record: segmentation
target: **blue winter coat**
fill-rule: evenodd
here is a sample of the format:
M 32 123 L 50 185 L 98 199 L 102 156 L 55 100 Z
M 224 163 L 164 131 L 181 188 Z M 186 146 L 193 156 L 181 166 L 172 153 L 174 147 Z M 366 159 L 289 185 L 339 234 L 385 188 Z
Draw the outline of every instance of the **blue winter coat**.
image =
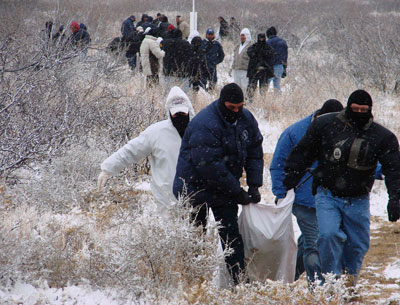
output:
M 267 40 L 267 44 L 271 46 L 275 51 L 274 61 L 274 65 L 283 64 L 283 63 L 287 63 L 288 53 L 288 47 L 286 41 L 282 39 L 277 36 L 272 36 Z
M 285 177 L 285 173 L 284 168 L 286 160 L 292 149 L 300 140 L 305 134 L 313 118 L 313 114 L 312 114 L 288 127 L 281 135 L 276 146 L 270 167 L 270 171 L 272 182 L 272 191 L 277 198 L 284 198 L 287 191 L 283 184 L 283 180 Z M 315 208 L 314 197 L 312 194 L 312 178 L 306 182 L 296 191 L 294 203 Z M 302 181 L 310 175 L 306 174 Z M 316 167 L 316 162 L 312 167 Z
M 283 180 L 285 176 L 284 165 L 292 149 L 300 140 L 305 134 L 313 118 L 314 114 L 312 114 L 288 127 L 281 135 L 276 146 L 271 164 L 270 165 L 270 171 L 272 182 L 272 193 L 278 198 L 284 198 L 286 194 L 286 189 L 283 184 Z M 314 197 L 312 194 L 312 183 L 313 179 L 311 178 L 306 182 L 296 191 L 294 203 L 310 207 L 315 207 Z M 381 165 L 379 162 L 376 171 L 375 178 L 381 180 L 383 179 Z M 305 174 L 300 183 L 306 179 L 310 174 Z M 316 161 L 311 168 L 314 169 L 317 165 Z
M 208 68 L 215 69 L 216 65 L 217 65 L 223 61 L 225 55 L 221 44 L 217 41 L 213 40 L 214 41 L 209 41 L 208 39 L 204 39 L 201 44 L 200 49 L 205 53 L 207 66 Z
M 121 28 L 122 37 L 130 37 L 136 29 L 135 28 L 133 21 L 129 18 L 128 18 L 124 21 L 123 22 Z
M 261 186 L 263 178 L 263 153 L 262 144 L 263 138 L 258 128 L 257 122 L 253 116 L 247 109 L 243 109 L 243 114 L 234 125 L 229 123 L 222 116 L 217 100 L 198 113 L 190 122 L 183 137 L 179 155 L 173 189 L 174 195 L 177 197 L 184 192 L 184 181 L 187 189 L 187 194 L 192 196 L 191 203 L 196 206 L 206 202 L 212 207 L 235 204 L 235 197 L 241 192 L 240 179 L 245 168 L 247 185 Z

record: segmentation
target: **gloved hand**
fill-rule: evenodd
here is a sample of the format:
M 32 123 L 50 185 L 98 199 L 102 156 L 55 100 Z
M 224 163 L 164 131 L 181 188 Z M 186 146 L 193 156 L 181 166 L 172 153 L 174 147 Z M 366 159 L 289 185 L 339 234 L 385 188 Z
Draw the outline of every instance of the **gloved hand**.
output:
M 250 198 L 248 193 L 244 190 L 242 189 L 240 193 L 237 196 L 236 200 L 237 204 L 243 205 L 247 205 L 251 202 L 251 198 Z
M 110 176 L 111 175 L 107 172 L 103 170 L 100 174 L 98 178 L 97 185 L 97 190 L 99 191 L 103 190 L 102 189 L 105 185 L 107 181 Z
M 285 78 L 287 75 L 287 64 L 283 64 L 283 72 L 281 78 Z
M 295 173 L 293 174 L 289 174 L 287 172 L 283 181 L 283 185 L 285 186 L 286 190 L 294 189 L 297 185 L 299 180 L 298 177 L 299 176 Z
M 400 217 L 400 203 L 399 199 L 390 199 L 387 206 L 388 216 L 389 221 L 394 222 L 396 222 Z
M 254 186 L 250 186 L 249 185 L 248 194 L 252 203 L 257 203 L 261 201 L 261 197 L 260 193 L 258 189 L 258 187 Z

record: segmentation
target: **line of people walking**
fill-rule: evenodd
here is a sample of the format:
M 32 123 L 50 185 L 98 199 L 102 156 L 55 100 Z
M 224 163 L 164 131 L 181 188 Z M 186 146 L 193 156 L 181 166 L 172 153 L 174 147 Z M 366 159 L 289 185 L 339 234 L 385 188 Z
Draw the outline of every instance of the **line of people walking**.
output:
M 276 196 L 275 204 L 279 205 L 289 190 L 296 189 L 293 210 L 301 231 L 299 239 L 295 281 L 305 270 L 310 286 L 318 279 L 323 286 L 325 273 L 348 276 L 351 285 L 356 285 L 364 257 L 369 247 L 369 194 L 375 179 L 385 179 L 389 197 L 387 208 L 389 221 L 396 222 L 400 217 L 400 156 L 398 140 L 394 134 L 374 121 L 372 113 L 372 98 L 365 90 L 356 90 L 349 96 L 346 109 L 339 101 L 332 99 L 325 102 L 317 111 L 286 129 L 278 141 L 270 167 L 273 192 Z M 256 204 L 262 199 L 259 189 L 263 184 L 263 171 L 264 167 L 262 143 L 263 139 L 256 120 L 249 110 L 244 107 L 244 93 L 238 84 L 232 83 L 223 87 L 218 99 L 195 115 L 190 100 L 178 86 L 172 88 L 166 100 L 167 120 L 151 125 L 137 138 L 131 141 L 104 161 L 101 167 L 102 171 L 98 179 L 98 186 L 100 191 L 110 176 L 116 174 L 131 163 L 151 155 L 152 191 L 163 215 L 168 218 L 168 210 L 173 209 L 181 196 L 190 196 L 190 203 L 195 209 L 191 219 L 196 225 L 205 227 L 208 215 L 208 208 L 212 209 L 215 219 L 221 222 L 219 233 L 223 246 L 229 244 L 233 251 L 225 260 L 234 284 L 239 283 L 241 275 L 245 268 L 243 241 L 238 228 L 238 205 Z M 246 174 L 247 191 L 239 182 L 244 170 Z

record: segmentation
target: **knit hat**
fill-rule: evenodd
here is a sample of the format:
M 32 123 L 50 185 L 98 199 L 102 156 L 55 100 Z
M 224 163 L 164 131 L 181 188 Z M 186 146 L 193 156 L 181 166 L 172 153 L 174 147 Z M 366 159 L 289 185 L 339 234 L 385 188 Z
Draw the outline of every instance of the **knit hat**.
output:
M 167 29 L 169 31 L 175 29 L 175 26 L 171 24 L 170 24 Z
M 75 21 L 73 21 L 70 26 L 71 31 L 74 33 L 78 32 L 80 29 L 80 25 Z
M 276 36 L 277 35 L 277 31 L 275 27 L 271 26 L 273 27 L 268 28 L 266 32 L 266 34 L 268 38 L 272 36 Z
M 334 99 L 328 99 L 319 110 L 317 110 L 316 114 L 317 116 L 329 113 L 336 112 L 341 112 L 339 111 L 343 110 L 343 106 L 338 100 Z
M 231 83 L 229 84 L 224 86 L 221 91 L 219 100 L 221 101 L 219 102 L 229 102 L 234 104 L 238 104 L 244 102 L 244 97 L 242 89 L 235 83 Z
M 372 99 L 368 92 L 367 92 L 363 90 L 356 90 L 349 96 L 347 105 L 348 107 L 352 104 L 355 103 L 355 104 L 372 106 Z

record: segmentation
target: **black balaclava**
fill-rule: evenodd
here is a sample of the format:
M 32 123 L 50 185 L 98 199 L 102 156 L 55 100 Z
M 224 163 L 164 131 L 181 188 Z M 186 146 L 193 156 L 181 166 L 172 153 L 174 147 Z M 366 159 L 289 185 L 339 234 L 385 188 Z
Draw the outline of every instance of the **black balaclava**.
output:
M 225 106 L 224 102 L 229 102 L 235 104 L 241 104 L 244 100 L 244 96 L 241 88 L 235 83 L 231 83 L 224 86 L 221 91 L 219 101 L 219 108 L 221 112 L 223 117 L 230 123 L 236 122 L 238 118 L 242 115 L 243 109 L 237 112 L 230 110 Z
M 266 37 L 264 33 L 259 33 L 257 36 L 257 45 L 264 45 L 266 42 Z M 264 38 L 264 40 L 263 41 L 259 40 L 261 39 Z
M 350 122 L 354 124 L 357 128 L 362 129 L 369 121 L 373 117 L 372 112 L 372 99 L 370 95 L 366 91 L 362 90 L 355 90 L 349 97 L 346 109 L 346 115 Z M 367 105 L 370 107 L 369 111 L 365 113 L 357 112 L 353 112 L 350 106 L 354 103 L 360 105 Z
M 326 101 L 320 109 L 316 111 L 316 116 L 318 116 L 329 113 L 335 112 L 339 112 L 343 110 L 343 106 L 338 100 L 334 99 L 330 99 Z
M 170 117 L 173 125 L 177 130 L 182 139 L 183 138 L 186 128 L 190 120 L 189 115 L 190 114 L 185 115 L 182 113 L 177 113 L 175 119 L 170 113 Z

